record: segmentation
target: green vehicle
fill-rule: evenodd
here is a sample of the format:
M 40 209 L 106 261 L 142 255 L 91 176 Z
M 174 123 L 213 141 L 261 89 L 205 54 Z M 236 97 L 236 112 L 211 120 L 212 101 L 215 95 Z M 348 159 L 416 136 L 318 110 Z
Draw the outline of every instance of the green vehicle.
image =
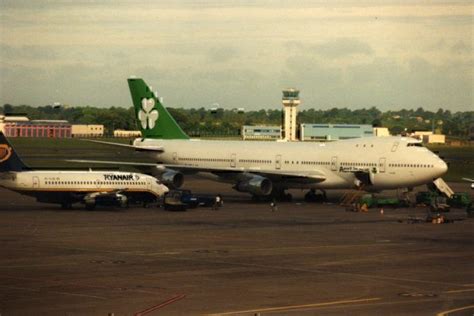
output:
M 436 192 L 430 191 L 421 191 L 416 194 L 416 202 L 417 206 L 419 204 L 431 205 L 432 201 L 438 197 L 438 195 Z
M 472 199 L 471 199 L 469 194 L 465 192 L 457 192 L 459 193 L 455 193 L 452 197 L 447 200 L 447 202 L 451 207 L 458 208 L 463 208 L 468 206 L 472 204 Z
M 407 201 L 397 198 L 377 198 L 370 194 L 365 194 L 367 195 L 363 195 L 359 201 L 360 205 L 366 204 L 368 208 L 377 207 L 406 207 L 410 205 Z

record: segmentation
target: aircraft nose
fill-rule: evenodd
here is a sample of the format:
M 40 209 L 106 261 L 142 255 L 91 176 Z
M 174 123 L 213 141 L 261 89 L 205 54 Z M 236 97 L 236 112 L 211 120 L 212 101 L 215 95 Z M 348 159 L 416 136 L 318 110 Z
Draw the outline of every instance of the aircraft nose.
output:
M 439 160 L 435 165 L 435 170 L 439 177 L 447 172 L 448 168 L 447 163 L 440 159 Z

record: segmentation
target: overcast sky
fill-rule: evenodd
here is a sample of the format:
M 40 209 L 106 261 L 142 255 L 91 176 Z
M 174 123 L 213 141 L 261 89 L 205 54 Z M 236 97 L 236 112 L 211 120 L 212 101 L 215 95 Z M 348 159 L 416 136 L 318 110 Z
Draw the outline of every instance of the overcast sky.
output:
M 372 1 L 368 0 L 296 1 L 261 0 L 257 1 L 196 1 L 186 0 L 166 1 L 98 0 L 81 1 L 73 0 L 0 0 L 0 103 L 43 105 L 58 102 L 71 105 L 116 106 L 132 106 L 125 78 L 133 75 L 144 78 L 163 97 L 166 107 L 211 107 L 214 102 L 225 108 L 243 107 L 247 109 L 281 108 L 281 88 L 294 87 L 301 89 L 302 109 L 339 107 L 358 108 L 376 106 L 382 110 L 423 107 L 427 109 L 474 110 L 474 5 L 472 1 Z

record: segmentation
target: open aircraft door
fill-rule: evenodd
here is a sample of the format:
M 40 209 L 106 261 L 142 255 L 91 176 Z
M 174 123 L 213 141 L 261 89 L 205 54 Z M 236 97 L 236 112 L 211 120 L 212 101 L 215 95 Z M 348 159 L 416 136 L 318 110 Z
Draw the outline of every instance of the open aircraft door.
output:
M 33 188 L 39 188 L 40 186 L 40 182 L 38 177 L 36 176 L 34 176 L 32 180 L 33 182 Z
M 275 159 L 275 169 L 280 170 L 281 168 L 281 155 L 277 155 Z
M 381 173 L 385 173 L 386 167 L 386 159 L 387 158 L 383 157 L 379 159 L 379 172 Z

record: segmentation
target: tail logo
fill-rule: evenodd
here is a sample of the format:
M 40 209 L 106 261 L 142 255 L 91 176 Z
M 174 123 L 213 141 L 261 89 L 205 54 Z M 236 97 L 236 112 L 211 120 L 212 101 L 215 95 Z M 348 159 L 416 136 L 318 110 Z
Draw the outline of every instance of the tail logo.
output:
M 9 159 L 12 154 L 12 148 L 5 144 L 0 144 L 0 163 L 1 163 Z
M 159 116 L 159 115 L 158 111 L 154 109 L 155 104 L 155 100 L 154 98 L 146 99 L 148 98 L 143 98 L 141 104 L 142 110 L 141 108 L 138 114 L 138 118 L 140 122 L 143 129 L 153 129 L 157 120 Z

